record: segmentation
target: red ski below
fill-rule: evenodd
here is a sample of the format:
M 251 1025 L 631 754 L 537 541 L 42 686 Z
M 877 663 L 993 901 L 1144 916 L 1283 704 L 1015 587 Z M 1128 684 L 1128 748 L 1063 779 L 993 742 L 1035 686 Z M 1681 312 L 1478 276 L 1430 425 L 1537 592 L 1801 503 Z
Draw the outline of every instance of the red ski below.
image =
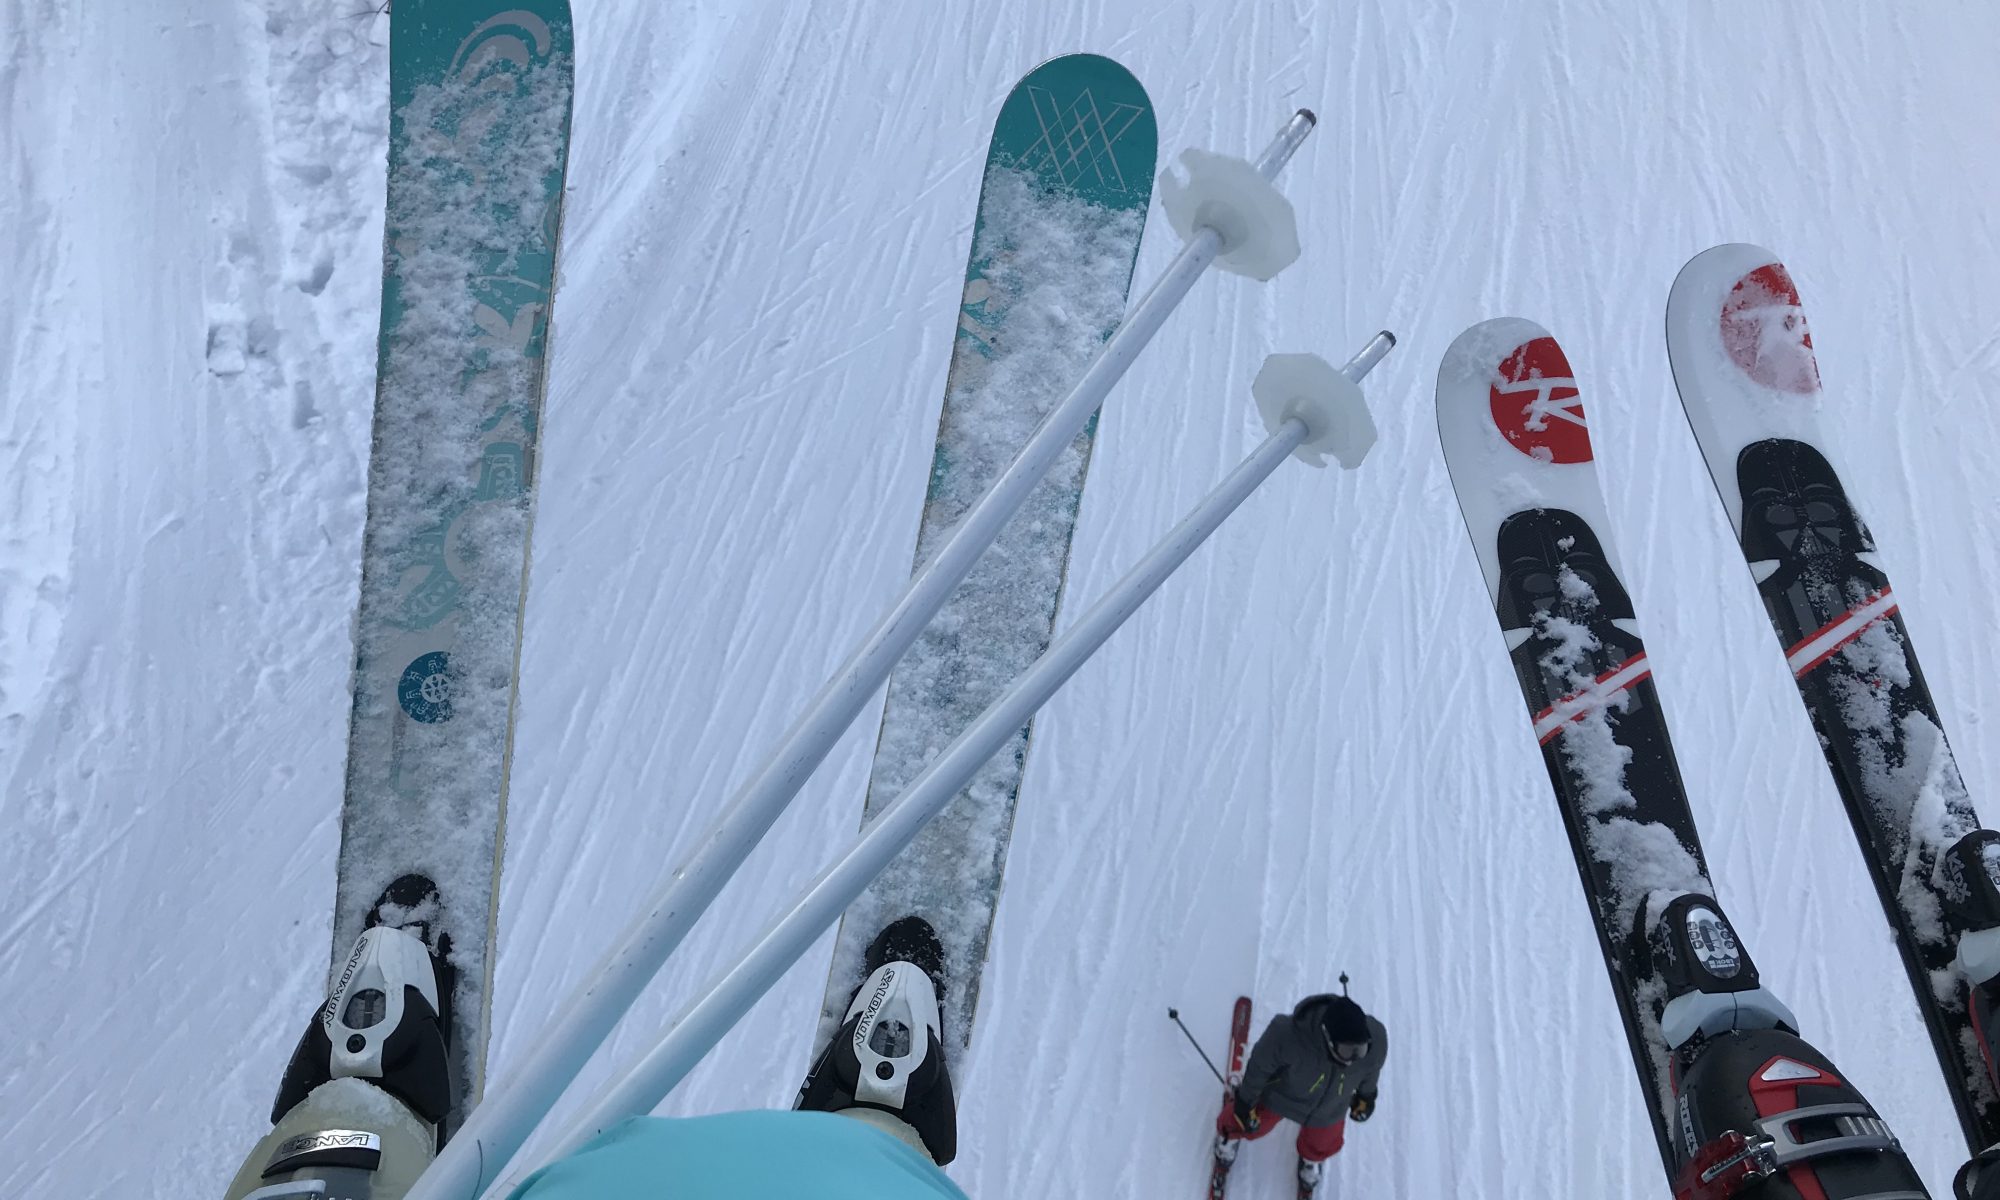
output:
M 1224 1105 L 1233 1102 L 1235 1089 L 1241 1079 L 1247 1047 L 1251 1020 L 1251 1000 L 1247 997 L 1239 997 L 1235 1002 L 1232 1018 L 1227 1069 L 1228 1086 L 1224 1094 Z M 1229 1170 L 1234 1158 L 1233 1154 L 1228 1158 L 1222 1157 L 1223 1141 L 1217 1133 L 1215 1145 L 1217 1153 L 1213 1160 L 1211 1177 L 1208 1194 L 1210 1200 L 1225 1200 Z

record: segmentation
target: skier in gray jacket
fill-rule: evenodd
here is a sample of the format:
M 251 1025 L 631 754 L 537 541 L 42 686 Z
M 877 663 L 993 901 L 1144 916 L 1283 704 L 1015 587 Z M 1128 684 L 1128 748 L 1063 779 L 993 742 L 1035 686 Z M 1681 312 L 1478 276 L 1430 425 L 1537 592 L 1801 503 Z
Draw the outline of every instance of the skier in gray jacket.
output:
M 1374 1114 L 1380 1072 L 1387 1053 L 1386 1027 L 1345 995 L 1324 994 L 1307 997 L 1288 1015 L 1275 1016 L 1254 1045 L 1235 1095 L 1218 1116 L 1218 1153 L 1233 1156 L 1235 1140 L 1262 1138 L 1282 1117 L 1302 1126 L 1297 1138 L 1301 1181 L 1309 1187 L 1317 1182 L 1321 1163 L 1342 1149 L 1346 1118 L 1364 1122 Z

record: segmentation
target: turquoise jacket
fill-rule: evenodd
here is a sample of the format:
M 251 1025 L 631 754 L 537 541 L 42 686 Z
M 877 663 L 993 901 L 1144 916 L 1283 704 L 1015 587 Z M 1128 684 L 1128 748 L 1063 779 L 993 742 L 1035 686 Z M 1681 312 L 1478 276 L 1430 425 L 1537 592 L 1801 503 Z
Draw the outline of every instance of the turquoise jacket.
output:
M 534 1173 L 512 1195 L 511 1200 L 846 1200 L 966 1200 L 965 1196 L 930 1160 L 888 1134 L 849 1118 L 826 1113 L 764 1110 L 682 1119 L 632 1118 L 614 1127 L 573 1154 Z

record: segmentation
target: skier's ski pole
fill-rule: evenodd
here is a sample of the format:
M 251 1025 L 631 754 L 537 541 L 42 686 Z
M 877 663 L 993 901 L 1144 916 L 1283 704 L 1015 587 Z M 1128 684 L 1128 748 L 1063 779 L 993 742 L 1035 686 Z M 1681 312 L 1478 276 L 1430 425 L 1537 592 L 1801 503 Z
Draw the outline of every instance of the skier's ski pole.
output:
M 1169 1017 L 1179 1027 L 1202 1060 L 1228 1092 L 1234 1095 L 1234 1089 L 1208 1056 L 1182 1021 L 1177 1009 L 1169 1008 Z
M 1314 463 L 1332 451 L 1348 469 L 1358 465 L 1376 436 L 1356 383 L 1395 343 L 1385 330 L 1339 372 L 1311 355 L 1273 355 L 1253 386 L 1272 434 L 1128 573 L 1037 659 L 872 821 L 849 850 L 808 886 L 791 909 L 762 936 L 748 954 L 677 1019 L 653 1051 L 597 1099 L 559 1142 L 558 1158 L 626 1117 L 650 1112 L 916 836 L 921 829 L 1239 505 L 1295 451 Z
M 1310 111 L 1297 112 L 1254 166 L 1216 156 L 1184 155 L 1191 182 L 1162 188 L 1183 202 L 1168 208 L 1189 237 L 1186 245 L 1125 320 L 1066 398 L 1042 420 L 1030 440 L 837 673 L 819 690 L 798 722 L 765 758 L 586 979 L 574 991 L 521 1067 L 483 1100 L 408 1195 L 408 1200 L 462 1200 L 490 1182 L 543 1117 L 888 676 L 895 665 L 1099 407 L 1145 345 L 1211 264 L 1268 278 L 1298 254 L 1289 206 L 1270 184 L 1316 123 Z

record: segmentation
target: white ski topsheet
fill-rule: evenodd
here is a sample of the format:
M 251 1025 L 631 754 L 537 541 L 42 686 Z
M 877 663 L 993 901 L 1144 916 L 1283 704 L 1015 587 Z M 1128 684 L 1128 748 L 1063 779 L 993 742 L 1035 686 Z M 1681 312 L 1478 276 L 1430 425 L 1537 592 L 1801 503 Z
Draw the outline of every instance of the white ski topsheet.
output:
M 1301 104 L 1322 121 L 1284 176 L 1306 254 L 1270 284 L 1204 279 L 1106 407 L 1070 568 L 1073 600 L 1094 598 L 1263 436 L 1247 388 L 1266 353 L 1311 349 L 1337 362 L 1378 327 L 1402 339 L 1368 383 L 1382 441 L 1358 472 L 1281 471 L 1040 715 L 962 1097 L 963 1153 L 949 1171 L 974 1197 L 1198 1194 L 1217 1085 L 1163 1011 L 1171 1003 L 1214 1056 L 1239 993 L 1277 1013 L 1345 971 L 1394 1039 L 1378 1110 L 1329 1169 L 1338 1196 L 1659 1196 L 1659 1170 L 1544 773 L 1435 442 L 1433 369 L 1460 331 L 1495 312 L 1533 313 L 1584 372 L 1613 536 L 1641 610 L 1717 887 L 1770 986 L 1889 1118 L 1939 1196 L 1961 1151 L 1877 903 L 1676 401 L 1659 335 L 1664 290 L 1693 252 L 1736 239 L 1780 248 L 1807 290 L 1838 459 L 1865 501 L 1975 795 L 2000 789 L 2000 631 L 1991 462 L 2000 452 L 2000 294 L 1990 230 L 2000 157 L 1978 154 L 2000 109 L 2000 12 L 1908 6 L 1355 3 L 1242 10 L 1199 0 L 940 0 L 914 21 L 908 5 L 594 3 L 577 5 L 577 104 L 503 886 L 490 1081 L 502 1087 L 557 1003 L 797 709 L 908 578 L 988 132 L 1006 89 L 1050 53 L 1095 48 L 1131 64 L 1157 101 L 1163 150 L 1256 148 Z M 280 1067 L 325 982 L 380 278 L 386 61 L 358 2 L 154 0 L 137 21 L 121 5 L 0 5 L 22 47 L 0 89 L 0 249 L 12 283 L 0 319 L 0 982 L 11 1016 L 0 1058 L 0 1182 L 10 1194 L 211 1200 L 263 1124 Z M 582 1081 L 599 1084 L 740 951 L 853 827 L 877 732 L 865 716 Z M 790 1102 L 827 976 L 824 947 L 793 971 L 660 1110 L 683 1115 Z M 1231 1181 L 1243 1197 L 1287 1195 L 1293 1164 L 1284 1130 L 1244 1149 Z M 1153 235 L 1136 272 L 1141 288 L 1178 247 Z
M 417 871 L 439 885 L 456 972 L 451 1040 L 457 1101 L 446 1127 L 455 1129 L 482 1089 L 495 920 L 522 619 L 530 545 L 554 243 L 560 226 L 561 175 L 568 147 L 573 69 L 567 31 L 526 10 L 496 15 L 411 4 L 403 19 L 427 19 L 444 29 L 427 56 L 409 52 L 415 84 L 404 118 L 408 149 L 388 214 L 394 243 L 385 257 L 398 274 L 400 317 L 384 336 L 367 491 L 373 525 L 363 542 L 352 715 L 329 978 L 336 981 L 377 897 L 395 878 Z
M 1625 574 L 1607 531 L 1611 528 L 1595 463 L 1580 390 L 1563 350 L 1543 327 L 1522 318 L 1496 318 L 1466 329 L 1447 349 L 1439 368 L 1436 396 L 1438 432 L 1456 495 L 1493 602 L 1499 599 L 1501 572 L 1495 538 L 1504 518 L 1527 508 L 1561 508 L 1582 517 L 1603 539 L 1607 563 L 1622 580 Z
M 1525 510 L 1558 509 L 1579 516 L 1596 536 L 1604 565 L 1628 590 L 1594 460 L 1582 390 L 1562 348 L 1541 325 L 1519 318 L 1498 318 L 1471 327 L 1450 345 L 1440 366 L 1437 393 L 1438 431 L 1456 495 L 1493 601 L 1499 603 L 1504 569 L 1497 553 L 1498 535 L 1506 519 Z M 1589 853 L 1610 866 L 1606 933 L 1615 947 L 1634 926 L 1640 905 L 1653 898 L 1657 907 L 1680 894 L 1713 890 L 1700 864 L 1670 827 L 1630 817 L 1635 802 L 1625 779 L 1630 753 L 1615 740 L 1611 715 L 1625 708 L 1629 689 L 1650 678 L 1652 669 L 1644 651 L 1609 672 L 1597 671 L 1598 635 L 1588 627 L 1563 617 L 1537 613 L 1532 626 L 1502 627 L 1509 654 L 1538 633 L 1554 645 L 1540 663 L 1544 672 L 1571 681 L 1566 696 L 1531 715 L 1537 744 L 1552 742 L 1582 786 L 1576 808 Z M 1634 993 L 1652 1001 L 1636 1006 L 1659 1091 L 1654 1100 L 1660 1112 L 1668 1111 L 1666 1048 L 1653 1013 L 1665 996 L 1657 977 L 1635 981 Z M 1569 600 L 1594 607 L 1592 586 L 1565 566 L 1556 584 Z M 1641 639 L 1636 618 L 1613 618 L 1612 625 Z
M 953 340 L 952 411 L 938 436 L 953 452 L 952 468 L 935 481 L 916 548 L 919 565 L 932 556 L 1093 360 L 1123 315 L 1131 254 L 1143 227 L 1143 212 L 1104 209 L 1070 194 L 1047 191 L 1028 173 L 1000 165 L 987 174 L 975 258 L 995 260 L 984 277 L 968 289 L 960 336 Z M 891 675 L 869 789 L 871 811 L 884 808 L 1047 647 L 1051 608 L 1066 576 L 1069 534 L 1088 466 L 1088 443 L 1079 437 L 1060 457 Z M 922 915 L 936 928 L 945 951 L 946 986 L 940 1000 L 949 1062 L 960 1060 L 976 1011 L 977 991 L 998 898 L 1028 739 L 1023 735 L 994 756 L 848 910 L 841 924 L 822 1006 L 815 1052 L 835 1033 L 863 976 L 865 948 L 887 923 L 907 914 Z M 982 328 L 970 304 L 997 294 L 1007 300 L 999 328 Z M 1169 397 L 1125 396 L 1124 403 L 1171 405 Z
M 1821 418 L 1824 394 L 1807 319 L 1796 285 L 1779 257 L 1762 247 L 1734 243 L 1707 250 L 1690 261 L 1674 281 L 1667 309 L 1667 337 L 1672 367 L 1682 402 L 1734 532 L 1741 539 L 1745 512 L 1736 466 L 1743 448 L 1772 437 L 1804 441 L 1825 454 L 1845 483 L 1850 463 L 1837 454 Z M 1977 826 L 1967 788 L 1943 731 L 1921 713 L 1892 714 L 1886 688 L 1878 684 L 1843 698 L 1843 717 L 1854 729 L 1875 730 L 1904 751 L 1901 763 L 1879 761 L 1862 782 L 1870 801 L 1892 827 L 1907 829 L 1911 837 L 1901 900 L 1914 932 L 1925 942 L 1941 943 L 1947 931 L 1920 867 Z M 1894 687 L 1911 680 L 1908 650 L 1890 618 L 1900 607 L 1892 588 L 1851 596 L 1847 618 L 1797 646 L 1784 647 L 1788 669 L 1800 674 L 1836 652 L 1861 667 L 1863 676 Z M 1910 396 L 1907 382 L 1873 398 L 1871 406 L 1910 416 L 1930 399 Z M 1947 1008 L 1961 1004 L 1962 982 L 1953 971 L 1936 972 L 1931 985 Z M 1927 522 L 1900 535 L 1917 552 L 1933 524 Z M 1775 560 L 1749 563 L 1752 576 L 1761 583 L 1780 565 Z M 1860 559 L 1886 574 L 1880 542 Z M 1866 511 L 1851 489 L 1847 493 L 1862 528 L 1869 528 Z M 1980 1056 L 1976 1043 L 1961 1048 L 1975 1064 Z M 1855 424 L 1873 424 L 1855 405 Z
M 1714 247 L 1691 259 L 1674 279 L 1667 306 L 1667 342 L 1674 376 L 1681 386 L 1686 414 L 1713 474 L 1732 529 L 1741 535 L 1743 512 L 1734 469 L 1742 448 L 1766 438 L 1789 438 L 1824 446 L 1819 416 L 1822 405 L 1821 382 L 1803 307 L 1786 270 L 1775 254 L 1758 246 L 1737 243 Z

